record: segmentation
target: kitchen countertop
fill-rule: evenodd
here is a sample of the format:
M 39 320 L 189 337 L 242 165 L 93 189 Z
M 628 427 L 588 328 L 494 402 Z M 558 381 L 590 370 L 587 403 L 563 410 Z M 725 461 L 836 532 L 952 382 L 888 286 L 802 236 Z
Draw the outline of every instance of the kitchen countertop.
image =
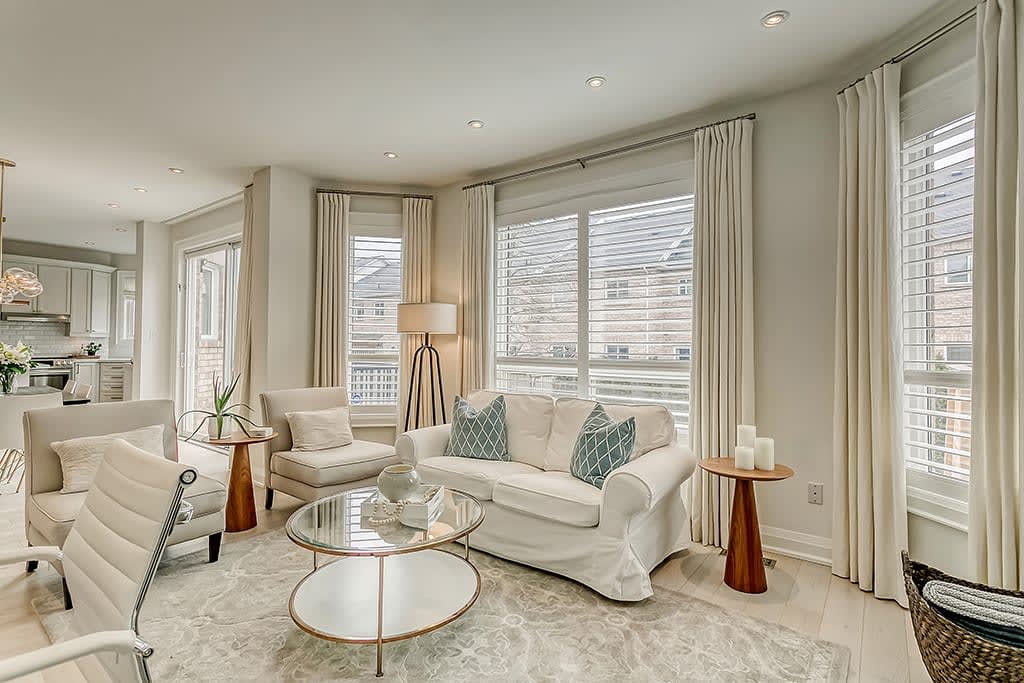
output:
M 133 362 L 131 358 L 116 358 L 94 357 L 96 358 L 81 356 L 83 357 L 72 357 L 70 360 L 76 363 L 85 362 L 112 363 L 131 363 Z

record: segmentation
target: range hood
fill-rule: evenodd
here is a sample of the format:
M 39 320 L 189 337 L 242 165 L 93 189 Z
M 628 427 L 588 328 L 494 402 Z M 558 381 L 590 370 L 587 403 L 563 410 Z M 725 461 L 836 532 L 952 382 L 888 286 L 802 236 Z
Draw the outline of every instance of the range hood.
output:
M 8 312 L 0 313 L 0 321 L 27 323 L 70 323 L 70 315 L 66 314 L 37 313 L 26 311 L 24 312 Z

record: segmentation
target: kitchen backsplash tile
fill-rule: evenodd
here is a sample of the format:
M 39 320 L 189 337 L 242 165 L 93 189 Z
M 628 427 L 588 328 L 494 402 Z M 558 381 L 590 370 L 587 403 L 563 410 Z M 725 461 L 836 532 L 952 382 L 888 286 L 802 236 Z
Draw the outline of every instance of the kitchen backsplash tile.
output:
M 80 352 L 83 345 L 91 341 L 98 341 L 104 344 L 101 354 L 106 355 L 108 339 L 96 339 L 85 337 L 75 337 L 67 336 L 67 325 L 63 323 L 24 323 L 0 321 L 0 341 L 11 344 L 21 341 L 32 348 L 36 356 L 57 356 L 75 354 Z

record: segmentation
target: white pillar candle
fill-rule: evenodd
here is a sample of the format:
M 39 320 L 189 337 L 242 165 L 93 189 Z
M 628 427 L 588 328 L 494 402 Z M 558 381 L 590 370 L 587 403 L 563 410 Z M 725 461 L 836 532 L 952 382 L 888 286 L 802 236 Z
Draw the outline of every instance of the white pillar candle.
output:
M 755 470 L 755 456 L 753 448 L 745 446 L 736 446 L 735 459 L 736 468 L 742 470 Z
M 756 432 L 756 426 L 750 425 L 737 425 L 737 446 L 740 446 L 752 448 L 755 446 Z
M 757 470 L 771 471 L 775 469 L 774 448 L 774 439 L 766 437 L 757 437 L 755 441 L 754 454 L 755 465 Z

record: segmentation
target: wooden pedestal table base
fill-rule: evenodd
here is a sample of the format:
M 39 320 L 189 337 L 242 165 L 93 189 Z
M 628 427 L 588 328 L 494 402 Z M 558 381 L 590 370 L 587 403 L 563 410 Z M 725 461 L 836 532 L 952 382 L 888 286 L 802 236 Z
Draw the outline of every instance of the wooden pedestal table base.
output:
M 226 532 L 237 532 L 255 528 L 257 522 L 248 445 L 268 442 L 277 437 L 276 433 L 263 437 L 250 437 L 243 434 L 233 434 L 229 437 L 209 440 L 210 444 L 233 446 L 233 452 L 231 458 L 229 479 L 227 492 L 228 496 L 225 512 L 226 518 Z
M 762 593 L 768 590 L 758 523 L 753 481 L 780 481 L 794 475 L 793 469 L 778 463 L 773 471 L 736 469 L 734 458 L 707 458 L 699 461 L 700 467 L 708 472 L 736 480 L 733 502 L 724 580 L 727 585 L 736 590 L 747 593 Z

